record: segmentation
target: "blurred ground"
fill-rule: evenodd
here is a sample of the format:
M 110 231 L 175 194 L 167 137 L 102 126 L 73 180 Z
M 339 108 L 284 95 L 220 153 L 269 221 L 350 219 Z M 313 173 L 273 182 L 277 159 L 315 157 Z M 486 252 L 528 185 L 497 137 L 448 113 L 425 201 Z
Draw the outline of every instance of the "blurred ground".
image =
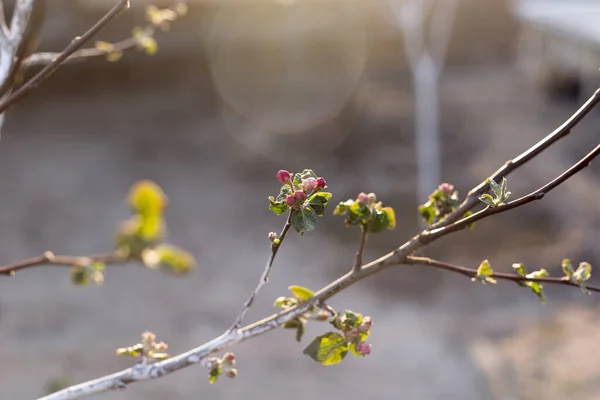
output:
M 294 134 L 272 134 L 220 101 L 207 64 L 210 53 L 204 46 L 186 55 L 152 58 L 130 57 L 117 64 L 89 63 L 65 67 L 32 97 L 13 109 L 0 142 L 0 253 L 4 264 L 52 250 L 57 254 L 89 254 L 110 249 L 116 223 L 128 216 L 124 199 L 130 185 L 140 178 L 154 179 L 170 197 L 167 217 L 169 240 L 195 253 L 200 268 L 185 279 L 172 278 L 135 265 L 109 268 L 103 288 L 75 289 L 69 282 L 67 270 L 53 267 L 32 269 L 0 284 L 0 386 L 10 399 L 31 399 L 44 394 L 44 384 L 59 377 L 76 383 L 128 367 L 130 360 L 115 357 L 114 348 L 134 343 L 143 330 L 151 329 L 177 353 L 211 339 L 227 328 L 256 282 L 267 254 L 267 232 L 279 229 L 283 221 L 268 212 L 265 198 L 278 188 L 274 176 L 279 168 L 298 170 L 308 167 L 325 176 L 337 202 L 363 191 L 373 191 L 397 209 L 398 229 L 369 242 L 367 255 L 370 259 L 389 251 L 417 232 L 413 154 L 411 82 L 406 70 L 389 67 L 393 42 L 370 54 L 346 104 L 321 123 Z M 240 376 L 209 386 L 204 368 L 190 368 L 159 380 L 131 386 L 123 393 L 105 393 L 97 398 L 121 399 L 265 398 L 276 392 L 287 399 L 315 398 L 434 399 L 598 399 L 598 351 L 591 343 L 599 337 L 596 296 L 583 296 L 577 289 L 546 288 L 549 301 L 546 307 L 524 289 L 503 282 L 489 288 L 446 273 L 399 266 L 351 288 L 332 300 L 333 307 L 357 310 L 374 318 L 373 355 L 361 360 L 350 359 L 334 367 L 322 368 L 303 355 L 289 332 L 279 330 L 236 347 Z M 578 107 L 571 99 L 546 97 L 512 68 L 508 61 L 472 66 L 450 64 L 442 80 L 442 113 L 444 145 L 444 179 L 456 184 L 463 193 L 556 127 Z M 544 267 L 555 273 L 563 257 L 594 262 L 599 258 L 596 242 L 600 219 L 598 165 L 593 165 L 535 205 L 479 223 L 476 230 L 457 234 L 426 250 L 425 254 L 474 267 L 486 257 L 497 270 L 508 270 L 512 262 L 523 262 L 532 269 Z M 318 289 L 348 269 L 358 237 L 328 214 L 315 232 L 286 242 L 268 285 L 249 314 L 249 321 L 272 313 L 271 302 L 292 283 Z M 570 136 L 509 180 L 514 197 L 551 180 L 596 144 L 594 133 L 600 119 L 597 111 Z M 261 86 L 251 79 L 259 89 L 247 104 L 268 121 L 269 93 L 279 93 L 277 86 Z M 327 327 L 313 324 L 305 336 L 305 343 Z M 333 105 L 335 98 L 324 95 L 313 101 Z M 294 81 L 286 89 L 299 87 Z

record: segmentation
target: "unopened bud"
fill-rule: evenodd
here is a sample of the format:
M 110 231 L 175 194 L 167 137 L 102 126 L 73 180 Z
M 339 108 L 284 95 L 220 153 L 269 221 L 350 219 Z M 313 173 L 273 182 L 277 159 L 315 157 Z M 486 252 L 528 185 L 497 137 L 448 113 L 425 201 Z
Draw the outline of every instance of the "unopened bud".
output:
M 311 191 L 315 189 L 317 187 L 317 183 L 316 179 L 311 177 L 312 178 L 309 178 L 302 180 L 302 188 L 307 191 Z
M 225 371 L 225 375 L 230 378 L 235 378 L 237 375 L 237 369 L 233 368 L 235 369 L 230 369 Z
M 296 201 L 296 197 L 294 195 L 290 195 L 286 197 L 286 203 L 288 206 L 292 206 L 294 205 Z
M 234 353 L 228 352 L 230 353 L 226 353 L 222 358 L 222 361 L 224 364 L 233 365 L 235 364 L 235 357 Z
M 319 176 L 316 180 L 316 184 L 317 188 L 321 189 L 326 187 L 326 182 L 324 178 L 320 177 Z
M 439 190 L 441 190 L 444 194 L 448 195 L 452 193 L 454 189 L 454 186 L 448 183 L 441 183 L 443 184 L 439 185 Z
M 363 318 L 363 319 L 360 326 L 359 325 L 359 330 L 364 333 L 365 332 L 367 332 L 371 327 L 373 323 L 370 317 L 368 316 L 367 316 Z
M 285 184 L 289 182 L 291 178 L 291 174 L 286 170 L 279 170 L 277 174 L 277 179 L 281 184 Z
M 362 355 L 363 356 L 369 355 L 371 352 L 371 345 L 364 342 L 363 342 L 358 345 L 358 353 Z
M 274 232 L 270 232 L 268 235 L 268 239 L 272 242 L 277 238 L 277 234 Z
M 366 204 L 369 202 L 369 197 L 366 193 L 362 192 L 358 195 L 357 200 L 357 202 L 361 203 Z
M 299 190 L 294 193 L 294 197 L 299 201 L 304 201 L 306 198 L 306 193 L 303 191 Z

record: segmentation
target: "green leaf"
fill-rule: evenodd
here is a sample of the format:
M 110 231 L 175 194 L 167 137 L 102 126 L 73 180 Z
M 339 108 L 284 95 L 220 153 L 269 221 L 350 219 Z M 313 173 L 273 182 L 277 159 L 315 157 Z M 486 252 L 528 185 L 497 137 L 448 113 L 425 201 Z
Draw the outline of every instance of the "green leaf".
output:
M 424 220 L 428 225 L 432 224 L 435 220 L 437 212 L 435 205 L 435 203 L 431 200 L 429 200 L 429 201 L 422 205 L 418 208 L 419 213 Z
M 585 262 L 581 262 L 578 267 L 576 271 L 572 274 L 572 280 L 579 284 L 581 289 L 584 294 L 591 294 L 585 287 L 585 282 L 591 278 L 591 272 L 592 268 L 591 264 Z
M 332 194 L 328 192 L 318 192 L 311 195 L 308 199 L 308 203 L 310 207 L 314 210 L 317 216 L 323 216 L 325 207 L 332 196 Z
M 353 312 L 354 311 L 346 310 L 345 309 L 344 313 L 341 318 L 341 322 L 342 326 L 345 326 L 353 328 L 361 324 L 362 320 L 362 314 Z
M 335 208 L 333 212 L 334 215 L 342 215 L 346 213 L 350 210 L 351 206 L 355 203 L 355 201 L 350 199 L 344 202 L 340 202 Z
M 496 198 L 500 200 L 503 196 L 503 193 L 502 186 L 497 183 L 494 179 L 488 177 L 487 181 Z M 504 186 L 506 181 L 504 177 L 502 183 L 503 187 Z
M 159 268 L 165 271 L 178 275 L 186 274 L 196 268 L 196 263 L 194 257 L 187 251 L 171 245 L 160 245 L 151 249 L 147 249 L 142 252 L 142 260 L 147 267 L 153 269 Z
M 296 333 L 296 337 L 295 337 L 297 342 L 301 342 L 301 340 L 305 332 L 305 326 L 304 324 L 300 324 L 297 328 Z
M 209 373 L 209 382 L 210 384 L 214 384 L 221 374 L 222 373 L 222 369 L 219 367 L 214 367 Z
M 570 260 L 568 259 L 564 259 L 561 264 L 562 270 L 565 276 L 571 277 L 573 275 L 574 271 L 574 269 Z
M 525 283 L 526 286 L 530 288 L 533 293 L 539 298 L 542 304 L 546 304 L 546 299 L 544 295 L 542 290 L 543 286 L 538 282 L 532 282 L 530 281 Z
M 274 196 L 270 196 L 269 199 L 270 204 L 269 206 L 269 210 L 273 211 L 276 215 L 280 215 L 288 211 L 288 206 L 284 201 L 278 202 L 272 197 Z
M 305 301 L 313 297 L 314 297 L 315 293 L 307 288 L 295 285 L 292 285 L 287 288 L 294 294 L 294 296 L 297 298 L 301 301 Z
M 485 284 L 487 282 L 493 284 L 497 283 L 495 279 L 490 276 L 493 275 L 493 271 L 490 264 L 488 260 L 487 260 L 482 261 L 482 262 L 477 270 L 477 274 L 476 277 L 472 278 L 472 282 L 478 279 L 483 283 Z
M 348 344 L 344 338 L 338 333 L 334 332 L 330 332 L 316 338 L 304 349 L 303 353 L 309 356 L 315 361 L 320 363 L 323 365 L 332 365 L 341 362 L 348 352 Z
M 143 345 L 141 344 L 137 344 L 135 345 L 130 347 L 122 348 L 116 350 L 116 354 L 119 355 L 125 356 L 140 357 L 143 353 Z
M 140 223 L 137 234 L 142 240 L 149 242 L 155 242 L 164 235 L 164 220 L 161 215 L 157 214 L 141 214 Z
M 87 268 L 78 266 L 74 266 L 71 273 L 71 279 L 74 284 L 78 286 L 84 286 L 88 284 L 90 279 L 90 276 L 89 271 Z
M 161 215 L 163 210 L 166 206 L 167 202 L 167 197 L 160 187 L 152 181 L 146 180 L 142 180 L 132 186 L 128 199 L 130 205 L 136 212 L 145 216 L 154 215 L 152 216 L 157 216 Z
M 301 210 L 292 210 L 292 226 L 300 236 L 306 232 L 314 230 L 316 227 L 316 217 L 313 210 L 308 207 L 303 207 Z
M 480 202 L 481 201 L 491 208 L 497 207 L 496 206 L 496 202 L 493 197 L 489 194 L 485 193 L 479 197 Z
M 371 220 L 368 224 L 368 233 L 377 233 L 387 229 L 393 229 L 395 226 L 395 215 L 393 209 L 389 207 L 379 210 L 375 209 L 373 210 Z

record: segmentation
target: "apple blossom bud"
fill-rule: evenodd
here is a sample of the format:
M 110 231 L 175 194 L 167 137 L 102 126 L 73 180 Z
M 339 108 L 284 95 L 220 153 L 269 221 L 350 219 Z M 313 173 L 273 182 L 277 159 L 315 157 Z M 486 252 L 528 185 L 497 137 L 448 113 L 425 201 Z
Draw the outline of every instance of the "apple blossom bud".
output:
M 291 177 L 290 173 L 286 170 L 279 170 L 277 174 L 277 178 L 279 182 L 279 183 L 284 184 L 289 182 L 291 178 Z
M 365 332 L 366 332 L 370 329 L 372 325 L 372 321 L 370 317 L 368 316 L 367 316 L 363 318 L 363 319 L 360 326 L 359 325 L 359 330 L 364 333 Z
M 320 177 L 319 176 L 316 180 L 316 187 L 319 189 L 325 188 L 326 184 L 326 182 L 324 178 Z
M 302 188 L 306 191 L 310 191 L 314 190 L 317 186 L 317 184 L 316 179 L 311 177 L 312 178 L 309 178 L 302 180 Z
M 225 371 L 225 375 L 230 378 L 235 378 L 237 375 L 237 369 L 233 368 L 235 369 L 230 369 Z
M 368 196 L 369 203 L 375 203 L 376 201 L 376 194 L 374 193 L 369 193 Z
M 294 205 L 296 201 L 296 197 L 294 195 L 290 195 L 286 197 L 286 203 L 288 206 L 292 206 Z
M 365 204 L 368 203 L 369 199 L 368 195 L 366 193 L 362 192 L 358 195 L 357 200 L 360 204 L 361 203 Z
M 299 190 L 294 193 L 294 197 L 299 201 L 304 201 L 306 198 L 306 193 L 303 191 Z
M 454 189 L 454 186 L 448 183 L 441 183 L 443 184 L 439 185 L 439 189 L 446 195 L 451 194 Z
M 270 232 L 268 235 L 269 242 L 270 241 L 272 242 L 277 238 L 277 234 L 274 232 Z
M 228 352 L 230 353 L 226 353 L 222 358 L 222 360 L 223 364 L 228 365 L 234 365 L 235 363 L 235 357 L 234 353 Z
M 358 353 L 362 355 L 363 356 L 369 355 L 371 352 L 371 345 L 364 342 L 363 342 L 358 345 Z

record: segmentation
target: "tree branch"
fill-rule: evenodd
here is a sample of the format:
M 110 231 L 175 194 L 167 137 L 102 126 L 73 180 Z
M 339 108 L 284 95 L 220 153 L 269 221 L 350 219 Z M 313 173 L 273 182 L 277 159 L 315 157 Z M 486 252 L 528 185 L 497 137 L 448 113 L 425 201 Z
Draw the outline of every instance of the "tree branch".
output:
M 432 241 L 441 236 L 461 230 L 473 223 L 489 216 L 501 213 L 524 205 L 537 200 L 541 200 L 545 195 L 591 164 L 591 161 L 600 154 L 600 144 L 593 150 L 562 174 L 550 182 L 531 193 L 508 203 L 492 208 L 488 207 L 458 221 L 450 225 L 443 227 L 427 231 L 424 236 L 426 242 Z
M 426 257 L 418 257 L 410 256 L 406 258 L 406 264 L 413 265 L 425 265 L 461 274 L 468 277 L 472 278 L 477 276 L 477 270 L 448 263 L 436 260 Z M 547 277 L 529 278 L 515 274 L 494 272 L 488 276 L 498 279 L 516 282 L 537 282 L 580 287 L 580 285 L 572 281 L 567 277 Z M 600 292 L 600 286 L 586 285 L 585 288 L 590 291 L 596 292 Z
M 361 270 L 360 269 L 363 264 L 363 255 L 365 248 L 367 240 L 368 234 L 366 227 L 367 226 L 362 225 L 361 228 L 361 237 L 360 241 L 359 248 L 355 255 L 355 262 L 353 267 L 353 271 L 355 271 Z
M 114 253 L 110 253 L 87 256 L 57 256 L 47 250 L 43 255 L 25 260 L 12 264 L 4 266 L 0 266 L 0 275 L 13 276 L 17 270 L 25 269 L 43 265 L 59 265 L 72 267 L 73 266 L 85 266 L 97 261 L 108 263 L 122 262 L 124 260 Z
M 118 0 L 117 4 L 102 18 L 86 32 L 81 36 L 76 37 L 54 60 L 25 83 L 16 91 L 0 101 L 0 113 L 2 113 L 16 102 L 38 87 L 42 82 L 58 69 L 60 65 L 74 53 L 107 24 L 119 14 L 123 11 L 129 8 L 129 0 Z M 21 29 L 18 23 L 11 23 L 11 27 L 10 38 L 13 39 L 13 25 Z M 22 0 L 17 4 L 28 4 L 33 3 L 33 0 Z M 15 16 L 20 15 L 15 11 Z M 2 64 L 0 59 L 0 65 Z
M 570 134 L 572 130 L 600 101 L 600 89 L 598 89 L 571 117 L 555 130 L 530 148 L 515 158 L 508 161 L 490 177 L 497 182 L 525 164 L 540 154 L 560 139 Z M 485 180 L 470 191 L 461 205 L 455 211 L 448 215 L 442 220 L 432 226 L 433 229 L 440 228 L 451 224 L 462 218 L 467 211 L 469 211 L 479 203 L 478 197 L 489 190 L 489 186 Z
M 243 321 L 245 315 L 252 305 L 255 299 L 262 288 L 268 281 L 270 271 L 271 271 L 275 258 L 282 243 L 291 227 L 292 219 L 292 212 L 290 211 L 286 222 L 278 238 L 275 238 L 271 245 L 271 253 L 269 257 L 264 270 L 255 289 L 243 306 L 230 330 L 235 330 L 239 329 Z

